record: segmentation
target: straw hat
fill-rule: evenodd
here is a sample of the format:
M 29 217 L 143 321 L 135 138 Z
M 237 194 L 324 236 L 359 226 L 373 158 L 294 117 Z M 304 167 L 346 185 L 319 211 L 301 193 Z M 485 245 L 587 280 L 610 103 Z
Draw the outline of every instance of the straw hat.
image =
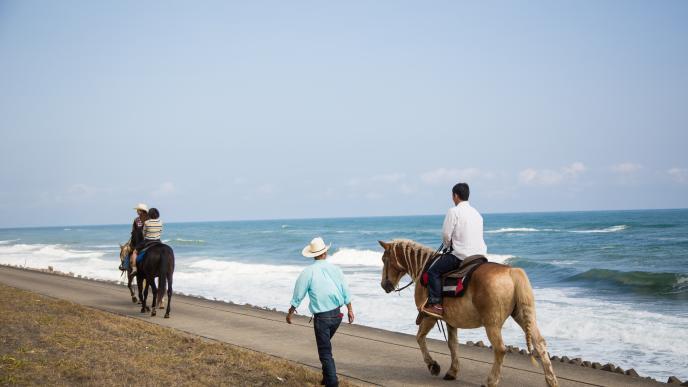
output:
M 302 256 L 311 258 L 319 256 L 326 252 L 330 248 L 331 244 L 327 246 L 321 237 L 315 237 L 302 251 Z
M 139 203 L 136 207 L 133 208 L 136 210 L 140 210 L 148 213 L 149 209 L 147 205 L 143 203 Z

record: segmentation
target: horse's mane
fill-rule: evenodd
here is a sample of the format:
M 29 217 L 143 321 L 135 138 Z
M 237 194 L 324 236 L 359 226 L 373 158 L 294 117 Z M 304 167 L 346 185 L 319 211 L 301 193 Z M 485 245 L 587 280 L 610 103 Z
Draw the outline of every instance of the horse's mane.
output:
M 396 245 L 398 245 L 405 249 L 407 248 L 420 251 L 425 252 L 433 253 L 434 251 L 429 247 L 410 239 L 394 239 L 389 243 Z

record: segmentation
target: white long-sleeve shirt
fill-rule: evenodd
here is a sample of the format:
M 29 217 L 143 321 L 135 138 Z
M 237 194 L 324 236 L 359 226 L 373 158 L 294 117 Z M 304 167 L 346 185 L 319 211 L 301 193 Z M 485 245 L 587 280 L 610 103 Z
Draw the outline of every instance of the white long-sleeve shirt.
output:
M 443 242 L 446 247 L 451 246 L 453 255 L 461 259 L 474 255 L 485 255 L 487 252 L 487 248 L 483 238 L 483 219 L 476 209 L 471 206 L 468 201 L 463 201 L 454 207 L 450 208 L 445 218 L 443 226 Z

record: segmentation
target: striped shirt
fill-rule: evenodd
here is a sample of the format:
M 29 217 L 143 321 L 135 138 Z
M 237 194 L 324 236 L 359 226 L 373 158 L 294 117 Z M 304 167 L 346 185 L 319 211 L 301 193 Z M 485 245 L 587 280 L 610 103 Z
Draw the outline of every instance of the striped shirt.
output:
M 144 239 L 149 240 L 159 240 L 161 237 L 163 226 L 163 222 L 159 219 L 149 219 L 144 222 L 143 231 Z

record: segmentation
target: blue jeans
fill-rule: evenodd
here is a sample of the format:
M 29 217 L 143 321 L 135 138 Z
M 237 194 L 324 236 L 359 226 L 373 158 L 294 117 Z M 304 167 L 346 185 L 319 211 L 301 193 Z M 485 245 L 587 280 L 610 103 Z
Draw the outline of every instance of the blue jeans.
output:
M 342 320 L 342 316 L 338 307 L 336 309 L 326 312 L 314 314 L 314 329 L 319 357 L 322 367 L 323 379 L 327 387 L 334 387 L 338 386 L 338 382 L 335 363 L 332 354 L 332 349 L 331 340 L 338 328 Z
M 446 253 L 439 257 L 428 270 L 428 287 L 429 293 L 428 304 L 442 304 L 442 281 L 441 276 L 445 273 L 458 269 L 461 263 L 460 259 L 450 253 Z

